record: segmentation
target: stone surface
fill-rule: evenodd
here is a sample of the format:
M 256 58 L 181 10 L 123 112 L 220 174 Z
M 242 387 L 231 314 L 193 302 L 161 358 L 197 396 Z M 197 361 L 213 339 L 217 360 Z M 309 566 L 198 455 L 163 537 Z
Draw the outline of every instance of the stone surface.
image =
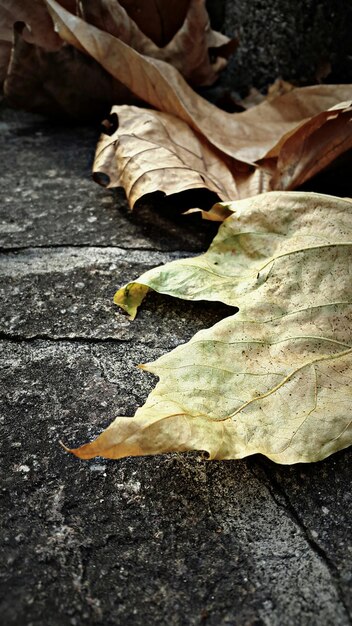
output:
M 195 332 L 214 323 L 234 310 L 223 305 L 180 302 L 176 319 L 169 299 L 150 293 L 136 320 L 132 323 L 124 312 L 113 304 L 113 295 L 118 288 L 137 277 L 146 270 L 181 256 L 180 253 L 161 253 L 152 251 L 130 250 L 108 247 L 103 248 L 91 247 L 70 248 L 60 247 L 59 249 L 49 248 L 30 249 L 13 253 L 0 254 L 0 313 L 2 321 L 1 330 L 9 335 L 26 337 L 45 336 L 54 338 L 71 337 L 94 337 L 98 339 L 114 338 L 125 341 L 140 335 L 144 343 L 164 342 L 165 347 L 169 347 L 191 338 Z
M 122 193 L 109 192 L 92 183 L 91 170 L 96 144 L 99 134 L 99 123 L 90 127 L 76 127 L 53 124 L 28 113 L 7 110 L 3 114 L 0 107 L 0 130 L 3 150 L 1 186 L 2 198 L 0 209 L 0 248 L 8 249 L 12 248 L 81 245 L 107 246 L 116 245 L 129 249 L 176 250 L 200 250 L 210 242 L 215 230 L 211 224 L 199 230 L 199 220 L 188 217 L 173 220 L 169 217 L 168 208 L 160 205 L 158 212 L 145 205 L 131 214 Z M 190 207 L 180 206 L 180 211 Z
M 158 356 L 158 350 L 147 348 L 142 343 L 117 345 L 113 342 L 102 345 L 36 341 L 31 343 L 1 344 L 4 366 L 1 384 L 7 391 L 2 412 L 7 430 L 6 478 L 3 483 L 5 518 L 6 575 L 13 594 L 2 610 L 6 624 L 23 622 L 26 613 L 32 622 L 57 624 L 74 623 L 114 624 L 119 623 L 221 624 L 348 624 L 348 616 L 329 565 L 313 547 L 306 530 L 298 523 L 254 459 L 241 462 L 205 463 L 194 456 L 171 455 L 153 459 L 130 459 L 116 463 L 99 460 L 81 463 L 66 454 L 58 445 L 59 438 L 74 444 L 93 436 L 118 413 L 131 414 L 155 382 L 132 367 L 141 352 L 149 359 Z M 319 474 L 343 473 L 345 453 L 319 465 Z M 317 507 L 316 519 L 309 532 L 320 532 L 328 514 Z M 302 479 L 302 468 L 292 468 L 287 493 Z M 346 554 L 341 563 L 348 568 L 349 562 Z M 305 498 L 309 502 L 313 492 L 308 491 Z
M 162 216 L 166 230 L 155 228 L 153 212 L 145 210 L 141 224 L 129 215 L 125 207 L 111 207 L 111 194 L 88 181 L 88 166 L 92 156 L 95 134 L 91 130 L 53 127 L 34 117 L 3 111 L 1 122 L 7 139 L 0 146 L 4 175 L 0 208 L 5 222 L 0 267 L 2 298 L 0 305 L 1 399 L 1 554 L 0 577 L 1 617 L 6 626 L 162 625 L 189 626 L 347 626 L 352 623 L 351 584 L 351 519 L 352 503 L 350 477 L 351 449 L 317 464 L 281 468 L 258 456 L 239 462 L 205 462 L 197 455 L 174 455 L 109 462 L 99 459 L 81 463 L 59 447 L 59 440 L 75 446 L 97 435 L 116 415 L 132 415 L 153 387 L 156 378 L 135 368 L 138 363 L 152 360 L 230 312 L 227 307 L 193 305 L 151 295 L 133 324 L 110 303 L 115 289 L 147 267 L 204 247 L 209 233 L 190 234 L 182 219 Z M 63 168 L 65 175 L 42 175 Z M 19 136 L 26 127 L 24 152 Z M 45 184 L 31 187 L 34 180 L 46 180 Z M 87 223 L 87 214 L 98 219 Z
M 352 41 L 351 37 L 352 15 L 352 4 L 337 0 L 298 0 L 294 3 L 290 0 L 250 0 L 208 0 L 208 6 L 215 25 L 230 36 L 236 35 L 239 41 L 239 46 L 220 82 L 235 90 L 246 91 L 247 87 L 265 88 L 279 77 L 300 84 L 312 84 L 320 81 L 333 83 L 344 82 L 352 82 Z

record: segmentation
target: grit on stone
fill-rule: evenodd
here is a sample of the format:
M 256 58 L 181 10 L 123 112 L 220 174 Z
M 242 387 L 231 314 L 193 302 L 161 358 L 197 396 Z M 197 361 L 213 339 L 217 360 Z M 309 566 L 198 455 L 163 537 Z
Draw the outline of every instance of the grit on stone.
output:
M 3 110 L 1 114 L 2 195 L 0 224 L 1 352 L 2 503 L 1 616 L 5 626 L 151 625 L 262 626 L 348 626 L 352 620 L 351 514 L 350 449 L 311 466 L 279 467 L 260 457 L 234 462 L 204 462 L 197 454 L 125 459 L 114 463 L 100 459 L 80 462 L 61 449 L 58 439 L 75 446 L 97 435 L 117 415 L 132 415 L 155 384 L 155 378 L 135 368 L 138 363 L 152 360 L 232 312 L 226 306 L 185 303 L 151 294 L 133 324 L 111 303 L 115 289 L 147 268 L 206 248 L 211 234 L 204 225 L 142 207 L 138 216 L 131 216 L 122 197 L 97 187 L 89 175 L 97 132 L 93 129 L 54 126 L 38 117 Z
M 336 0 L 265 0 L 206 0 L 214 26 L 230 36 L 236 35 L 238 40 L 238 49 L 230 60 L 228 70 L 221 76 L 221 84 L 227 85 L 229 89 L 246 90 L 254 86 L 259 89 L 265 88 L 279 77 L 295 84 L 312 84 L 320 81 L 334 83 L 348 83 L 352 81 L 352 65 L 351 61 L 352 47 L 351 29 L 352 17 L 352 3 Z

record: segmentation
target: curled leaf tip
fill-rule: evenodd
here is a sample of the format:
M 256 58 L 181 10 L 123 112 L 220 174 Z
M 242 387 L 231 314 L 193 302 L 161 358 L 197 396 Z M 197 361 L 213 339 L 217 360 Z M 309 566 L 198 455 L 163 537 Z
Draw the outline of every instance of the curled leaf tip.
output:
M 63 440 L 59 440 L 59 445 L 67 452 L 72 452 L 72 450 L 65 445 L 62 441 Z
M 84 450 L 80 450 L 85 448 L 87 446 L 83 446 L 76 448 L 71 448 L 67 447 L 60 439 L 59 443 L 62 448 L 67 452 L 77 457 L 78 458 L 85 459 L 93 458 L 90 456 L 85 456 L 84 454 Z M 89 446 L 92 444 L 86 444 Z
M 113 300 L 115 304 L 124 310 L 129 314 L 131 320 L 135 319 L 139 305 L 140 305 L 147 293 L 149 289 L 148 287 L 139 283 L 130 283 L 123 287 L 116 292 Z

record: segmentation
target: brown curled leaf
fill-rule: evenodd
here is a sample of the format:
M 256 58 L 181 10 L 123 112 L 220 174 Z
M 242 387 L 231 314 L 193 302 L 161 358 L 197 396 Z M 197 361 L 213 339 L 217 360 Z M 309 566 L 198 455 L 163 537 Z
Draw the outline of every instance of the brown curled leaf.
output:
M 210 143 L 229 156 L 252 165 L 269 154 L 283 136 L 318 113 L 348 99 L 352 88 L 345 85 L 331 86 L 321 85 L 294 90 L 269 102 L 265 101 L 257 107 L 237 114 L 226 113 L 203 99 L 190 88 L 176 69 L 169 64 L 162 61 L 141 55 L 118 39 L 98 29 L 66 11 L 54 0 L 46 0 L 57 29 L 62 39 L 94 58 L 110 73 L 124 84 L 137 96 L 157 109 L 175 116 L 184 121 Z
M 54 51 L 59 49 L 62 45 L 62 41 L 58 34 L 55 32 L 52 21 L 46 7 L 44 0 L 0 0 L 0 40 L 7 41 L 12 44 L 14 25 L 19 22 L 23 24 L 22 35 L 23 39 L 28 43 L 35 44 L 49 51 Z M 66 3 L 68 10 L 73 9 L 74 1 Z
M 102 134 L 97 147 L 93 169 L 95 179 L 99 182 L 103 173 L 106 187 L 124 187 L 131 207 L 144 195 L 160 191 L 167 195 L 171 195 L 191 189 L 207 189 L 217 194 L 219 199 L 227 200 L 238 195 L 235 181 L 230 168 L 230 159 L 226 159 L 201 136 L 197 135 L 186 123 L 168 114 L 130 106 L 114 106 L 111 113 L 117 120 L 117 128 L 112 135 Z
M 150 19 L 158 3 L 150 2 L 145 4 L 141 3 L 141 9 L 138 13 L 138 24 L 129 15 L 136 16 L 138 5 L 127 3 L 126 10 L 123 5 L 115 0 L 83 0 L 82 5 L 82 17 L 86 22 L 95 26 L 101 31 L 100 38 L 104 37 L 104 32 L 111 34 L 134 49 L 141 54 L 164 61 L 176 67 L 189 83 L 200 86 L 210 85 L 217 79 L 220 72 L 226 66 L 228 57 L 236 46 L 235 42 L 231 42 L 229 38 L 212 30 L 210 26 L 208 14 L 206 10 L 204 0 L 189 0 L 187 11 L 184 16 L 182 4 L 172 14 L 172 6 L 162 9 L 164 30 L 157 37 L 154 30 L 155 39 L 148 36 L 149 25 L 154 25 L 159 29 L 161 17 L 159 13 L 159 25 Z M 157 42 L 168 38 L 164 45 L 160 46 Z M 174 32 L 175 24 L 179 24 L 179 29 Z M 177 17 L 181 15 L 185 17 L 181 22 Z M 174 34 L 170 39 L 164 33 Z M 143 29 L 143 23 L 148 27 Z
M 299 186 L 329 165 L 342 154 L 352 148 L 352 101 L 341 103 L 315 116 L 286 139 L 281 146 L 272 181 L 272 188 L 289 190 Z
M 4 90 L 8 103 L 15 107 L 28 109 L 35 112 L 52 116 L 61 116 L 73 117 L 81 121 L 104 116 L 112 101 L 118 97 L 122 97 L 127 103 L 131 97 L 130 92 L 120 83 L 115 80 L 94 61 L 72 46 L 64 46 L 55 52 L 47 52 L 42 48 L 25 42 L 20 33 L 16 33 L 14 46 L 4 85 Z
M 161 48 L 167 45 L 182 26 L 187 16 L 191 2 L 191 0 L 170 0 L 166 2 L 163 0 L 144 0 L 140 3 L 135 0 L 119 0 L 121 4 L 135 23 L 137 24 L 141 31 L 159 47 Z
M 104 69 L 101 57 L 92 58 L 88 51 L 78 49 L 91 60 L 82 60 L 79 53 L 65 52 L 61 54 L 61 49 L 67 46 L 55 30 L 45 0 L 0 0 L 0 84 L 5 82 L 5 94 L 12 105 L 52 115 L 65 114 L 82 120 L 106 115 L 112 103 L 138 103 L 141 99 L 115 76 Z M 233 46 L 228 38 L 211 30 L 204 0 L 192 0 L 178 4 L 178 9 L 170 12 L 171 6 L 161 9 L 156 1 L 127 3 L 130 14 L 145 14 L 147 22 L 159 8 L 160 23 L 153 24 L 158 30 L 157 40 L 163 39 L 162 47 L 150 38 L 131 17 L 117 0 L 83 0 L 79 4 L 73 0 L 61 0 L 57 6 L 68 15 L 79 15 L 88 30 L 94 25 L 99 28 L 99 38 L 103 39 L 111 34 L 144 55 L 154 57 L 175 65 L 189 81 L 197 85 L 212 84 L 224 66 Z M 92 67 L 91 78 L 85 72 L 87 65 Z M 15 47 L 10 60 L 11 46 Z M 25 45 L 37 46 L 36 50 Z M 80 74 L 79 65 L 83 68 Z

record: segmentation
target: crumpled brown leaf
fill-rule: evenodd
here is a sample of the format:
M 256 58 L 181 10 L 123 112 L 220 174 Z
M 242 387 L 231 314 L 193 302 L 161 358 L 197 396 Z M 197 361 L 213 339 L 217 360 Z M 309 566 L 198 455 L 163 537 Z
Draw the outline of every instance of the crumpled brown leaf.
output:
M 115 99 L 123 98 L 125 102 L 130 102 L 135 100 L 129 90 L 123 85 L 115 80 L 106 72 L 102 70 L 98 63 L 71 46 L 62 46 L 58 51 L 48 53 L 41 47 L 25 42 L 19 33 L 15 32 L 16 42 L 7 72 L 5 87 L 7 98 L 13 107 L 29 109 L 38 113 L 47 114 L 49 111 L 51 116 L 61 116 L 73 117 L 82 121 L 94 118 L 101 119 Z
M 22 23 L 22 39 L 28 43 L 35 43 L 40 46 L 51 52 L 58 50 L 62 45 L 63 42 L 53 28 L 52 21 L 44 4 L 39 0 L 23 0 L 15 2 L 12 0 L 0 0 L 0 87 L 8 74 L 11 51 L 13 44 L 15 24 Z
M 136 0 L 120 0 L 120 3 L 124 8 L 132 19 L 144 33 L 156 44 L 161 48 L 170 42 L 173 37 L 182 26 L 189 10 L 190 0 L 169 0 L 166 2 L 163 0 L 143 0 L 143 2 L 136 2 Z
M 320 85 L 298 89 L 277 98 L 270 102 L 266 101 L 255 107 L 241 113 L 233 114 L 220 110 L 193 91 L 174 67 L 159 60 L 141 55 L 118 39 L 101 31 L 65 10 L 54 0 L 46 0 L 58 32 L 62 39 L 100 61 L 105 69 L 123 83 L 141 99 L 146 101 L 156 109 L 172 114 L 186 122 L 197 132 L 203 135 L 212 144 L 226 154 L 248 164 L 252 164 L 271 153 L 274 146 L 278 145 L 282 137 L 313 116 L 351 97 L 351 86 L 345 85 L 332 86 Z
M 112 108 L 112 116 L 116 117 L 116 130 L 111 134 L 103 134 L 98 144 L 93 168 L 95 180 L 104 186 L 124 188 L 131 207 L 144 195 L 158 191 L 171 196 L 187 189 L 205 188 L 216 193 L 221 200 L 246 198 L 273 189 L 293 189 L 328 165 L 342 153 L 352 147 L 351 102 L 340 104 L 327 111 L 320 112 L 305 123 L 296 125 L 296 129 L 280 138 L 280 124 L 271 124 L 273 146 L 265 159 L 259 160 L 254 168 L 225 154 L 210 144 L 204 136 L 193 131 L 188 125 L 174 116 L 135 107 L 117 106 Z M 203 213 L 203 217 L 219 221 L 228 216 L 227 210 L 219 212 L 216 207 L 209 212 Z M 264 124 L 270 125 L 270 103 L 266 103 L 266 107 L 262 107 L 262 117 Z M 325 99 L 317 100 L 317 107 L 324 104 Z M 228 140 L 236 144 L 236 136 Z M 309 101 L 310 90 L 304 90 L 307 94 Z M 275 106 L 279 107 L 277 100 Z
M 231 172 L 230 165 L 202 136 L 198 135 L 183 121 L 169 114 L 136 107 L 123 105 L 112 107 L 112 116 L 118 116 L 118 126 L 113 134 L 102 134 L 97 147 L 94 165 L 94 179 L 107 187 L 124 187 L 132 207 L 143 196 L 160 190 L 167 195 L 179 193 L 189 189 L 206 188 L 216 193 L 219 198 L 229 198 L 238 196 L 236 184 Z
M 343 102 L 315 116 L 284 141 L 280 148 L 272 181 L 272 189 L 290 190 L 300 185 L 326 167 L 338 157 L 352 147 L 352 100 L 348 102 Z
M 307 131 L 312 136 L 315 128 L 331 121 L 330 113 L 314 119 L 325 111 L 351 98 L 352 90 L 350 85 L 321 85 L 292 90 L 274 98 L 271 97 L 257 106 L 243 112 L 232 114 L 222 111 L 199 96 L 189 87 L 174 67 L 159 60 L 141 55 L 118 39 L 99 30 L 66 11 L 54 0 L 46 0 L 60 37 L 100 61 L 106 70 L 127 86 L 131 91 L 157 109 L 184 121 L 205 141 L 217 149 L 216 159 L 223 159 L 226 168 L 230 157 L 230 174 L 234 177 L 237 191 L 235 198 L 242 198 L 275 188 L 276 183 L 281 189 L 286 188 L 281 180 L 277 183 L 278 176 L 276 171 L 282 148 L 287 140 L 295 135 L 298 145 Z M 135 167 L 137 154 L 143 151 L 143 140 L 138 150 L 136 138 L 128 132 L 133 143 L 133 157 L 126 163 L 124 156 L 121 160 L 125 180 L 129 177 L 128 168 Z M 304 157 L 315 162 L 314 172 L 327 165 L 327 159 L 319 158 L 319 143 L 313 141 L 309 151 L 315 150 L 316 154 Z M 145 165 L 145 171 L 139 170 L 139 178 L 148 172 L 155 171 L 154 187 L 158 189 L 161 165 L 153 160 Z M 176 188 L 180 185 L 175 179 L 174 170 L 169 169 L 170 181 L 163 174 L 163 186 L 171 189 L 174 180 Z M 336 110 L 337 119 L 342 126 L 349 123 L 348 111 Z M 101 172 L 101 149 L 104 142 L 104 138 L 99 147 L 99 162 L 94 168 Z M 342 149 L 342 145 L 329 151 L 332 156 Z M 113 158 L 118 164 L 122 152 Z M 136 202 L 136 188 L 130 203 Z M 169 135 L 174 136 L 171 120 Z M 291 188 L 296 184 L 285 182 Z M 121 180 L 118 172 L 114 179 Z M 174 147 L 177 154 L 177 139 Z M 126 140 L 125 151 L 129 152 Z M 110 143 L 110 154 L 114 153 Z M 346 141 L 343 149 L 348 149 Z M 244 163 L 253 167 L 243 167 Z M 108 175 L 111 179 L 111 166 Z M 230 182 L 230 175 L 225 176 Z
M 5 79 L 10 61 L 11 51 L 12 46 L 10 42 L 0 40 L 0 88 L 3 83 Z
M 128 89 L 114 79 L 100 67 L 98 63 L 74 48 L 65 44 L 55 31 L 44 0 L 18 0 L 14 2 L 10 0 L 0 0 L 0 38 L 6 39 L 7 48 L 0 46 L 0 83 L 4 82 L 4 92 L 8 103 L 13 106 L 51 115 L 65 115 L 82 119 L 103 115 L 114 100 L 116 95 L 120 95 L 126 102 L 131 102 L 131 95 Z M 75 10 L 76 0 L 62 0 L 62 4 L 69 10 Z
M 179 28 L 169 40 L 161 46 L 155 43 L 169 38 L 162 35 L 161 26 L 156 30 L 152 28 L 153 38 L 148 37 L 144 30 L 149 30 L 148 25 L 154 24 L 153 17 L 156 12 L 155 7 L 155 2 L 142 3 L 142 12 L 138 13 L 139 25 L 131 19 L 129 14 L 118 0 L 83 0 L 81 14 L 84 21 L 95 26 L 101 31 L 99 35 L 100 39 L 104 37 L 105 32 L 112 35 L 144 55 L 165 61 L 178 69 L 188 82 L 194 85 L 202 86 L 211 85 L 218 77 L 220 72 L 227 65 L 227 58 L 236 44 L 230 45 L 229 38 L 211 29 L 208 15 L 205 6 L 204 0 L 189 0 L 183 23 L 175 20 L 180 14 L 184 15 L 184 7 L 174 7 L 173 13 L 171 5 L 166 12 L 164 3 L 163 15 L 166 21 L 164 28 L 167 31 L 179 23 Z M 127 2 L 134 17 L 137 13 L 135 9 Z M 215 58 L 210 59 L 209 49 Z M 101 63 L 103 59 L 97 59 Z
M 13 39 L 13 32 L 14 24 L 21 22 L 25 25 L 22 31 L 22 36 L 25 41 L 42 47 L 48 51 L 54 51 L 59 49 L 62 45 L 62 41 L 59 36 L 55 31 L 53 27 L 52 21 L 45 5 L 44 0 L 0 0 L 0 40 L 12 43 Z M 63 3 L 68 10 L 72 10 L 76 2 L 72 1 Z
M 61 52 L 67 46 L 55 30 L 44 0 L 15 0 L 0 0 L 0 83 L 5 81 L 4 92 L 10 104 L 56 115 L 61 110 L 66 114 L 82 119 L 105 114 L 112 103 L 140 102 L 140 98 L 134 94 L 115 76 L 105 70 L 100 63 L 101 59 L 84 59 L 79 52 Z M 226 64 L 226 59 L 233 49 L 228 38 L 211 30 L 204 0 L 187 0 L 167 16 L 162 12 L 163 29 L 160 22 L 157 29 L 152 29 L 156 42 L 143 32 L 117 0 L 83 0 L 79 4 L 73 0 L 61 0 L 58 6 L 69 15 L 77 13 L 89 29 L 90 23 L 99 27 L 99 37 L 104 38 L 110 33 L 143 54 L 164 60 L 175 65 L 192 85 L 207 85 L 212 83 Z M 133 3 L 125 2 L 127 8 L 133 16 L 143 4 L 143 14 L 148 23 L 158 8 L 157 0 L 145 3 L 138 2 Z M 87 67 L 91 67 L 92 78 L 87 78 Z M 13 50 L 10 60 L 10 49 L 12 44 Z M 164 44 L 159 48 L 158 41 Z

